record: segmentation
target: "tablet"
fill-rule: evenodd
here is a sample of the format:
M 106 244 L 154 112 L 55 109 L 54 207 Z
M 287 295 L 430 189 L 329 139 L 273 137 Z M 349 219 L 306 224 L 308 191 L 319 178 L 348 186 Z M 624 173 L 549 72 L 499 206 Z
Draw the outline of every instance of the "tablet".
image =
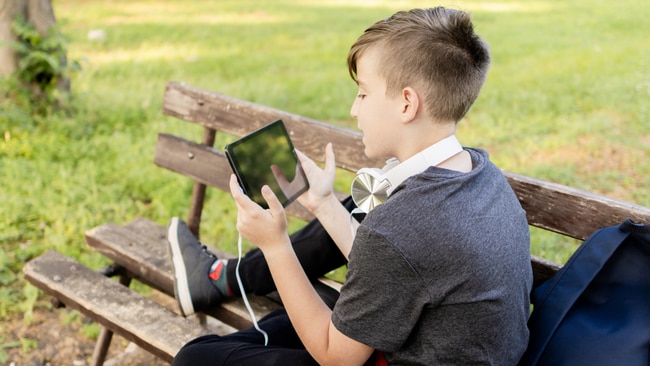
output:
M 309 188 L 308 182 L 295 150 L 282 120 L 277 120 L 225 146 L 226 155 L 244 193 L 257 203 L 264 208 L 269 208 L 261 193 L 261 188 L 267 184 L 285 207 L 292 202 Z

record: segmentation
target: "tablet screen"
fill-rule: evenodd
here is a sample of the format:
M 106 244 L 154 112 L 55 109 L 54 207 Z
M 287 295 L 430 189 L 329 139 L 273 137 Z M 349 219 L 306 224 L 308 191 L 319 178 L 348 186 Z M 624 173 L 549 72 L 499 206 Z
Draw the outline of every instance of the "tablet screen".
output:
M 270 187 L 284 206 L 288 205 L 309 188 L 308 182 L 283 122 L 280 119 L 229 144 L 225 148 L 227 157 L 244 193 L 261 206 L 268 209 L 268 205 L 261 194 L 261 189 L 265 184 Z

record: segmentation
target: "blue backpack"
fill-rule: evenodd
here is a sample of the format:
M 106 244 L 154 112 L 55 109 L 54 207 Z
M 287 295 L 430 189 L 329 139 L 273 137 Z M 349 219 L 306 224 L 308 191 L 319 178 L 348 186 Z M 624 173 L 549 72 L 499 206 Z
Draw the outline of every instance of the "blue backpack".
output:
M 650 225 L 637 224 L 628 219 L 620 225 L 597 230 L 582 244 L 565 265 L 550 279 L 534 290 L 531 300 L 534 308 L 529 319 L 530 339 L 528 348 L 520 362 L 519 366 L 540 365 L 586 365 L 593 366 L 606 365 L 645 366 L 650 365 Z

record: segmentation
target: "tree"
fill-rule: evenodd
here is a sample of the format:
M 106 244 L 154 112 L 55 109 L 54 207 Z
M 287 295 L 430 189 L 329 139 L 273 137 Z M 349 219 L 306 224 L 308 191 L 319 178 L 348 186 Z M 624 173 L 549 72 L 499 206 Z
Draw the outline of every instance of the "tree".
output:
M 32 101 L 31 105 L 37 107 L 34 111 L 47 110 L 48 105 L 59 106 L 62 98 L 66 98 L 70 89 L 68 71 L 77 67 L 78 62 L 68 66 L 64 38 L 59 32 L 50 0 L 0 0 L 0 81 L 5 78 L 14 82 L 7 84 L 9 88 L 4 93 L 0 93 L 0 102 L 3 98 L 16 99 L 15 88 L 27 91 Z
M 56 24 L 56 21 L 50 0 L 0 0 L 0 76 L 10 76 L 17 68 L 18 62 L 16 52 L 12 49 L 11 44 L 17 40 L 11 29 L 11 24 L 16 16 L 20 15 L 29 23 L 33 25 L 40 34 L 44 36 L 50 28 Z

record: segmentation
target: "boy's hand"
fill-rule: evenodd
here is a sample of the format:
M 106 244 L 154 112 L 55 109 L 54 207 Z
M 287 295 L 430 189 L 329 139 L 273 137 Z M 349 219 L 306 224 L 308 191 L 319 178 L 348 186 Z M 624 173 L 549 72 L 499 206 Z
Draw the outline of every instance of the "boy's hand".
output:
M 235 175 L 232 174 L 229 184 L 231 193 L 238 209 L 237 222 L 237 229 L 241 235 L 262 250 L 270 249 L 279 243 L 290 243 L 287 231 L 287 221 L 285 212 L 281 203 L 270 188 L 265 185 L 262 189 L 262 194 L 267 202 L 269 209 L 265 210 L 243 193 L 238 183 Z
M 300 151 L 298 151 L 298 156 L 302 165 L 310 185 L 309 190 L 298 198 L 298 201 L 314 214 L 322 204 L 333 195 L 333 187 L 336 171 L 335 159 L 332 144 L 328 143 L 326 147 L 325 169 L 321 169 L 318 165 Z

